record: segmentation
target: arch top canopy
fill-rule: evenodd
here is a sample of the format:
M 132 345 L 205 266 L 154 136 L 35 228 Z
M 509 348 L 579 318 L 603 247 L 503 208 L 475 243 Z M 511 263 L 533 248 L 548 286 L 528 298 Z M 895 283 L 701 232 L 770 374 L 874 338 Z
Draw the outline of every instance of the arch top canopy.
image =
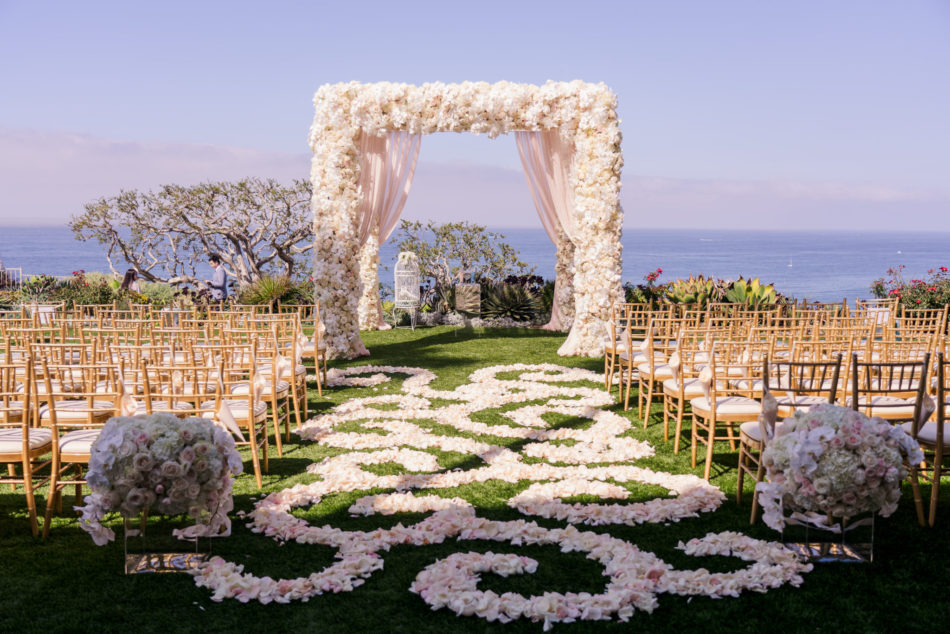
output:
M 573 137 L 579 129 L 605 128 L 617 122 L 615 94 L 603 83 L 589 83 L 577 80 L 569 82 L 549 81 L 542 85 L 501 82 L 426 83 L 421 85 L 388 82 L 366 83 L 353 82 L 322 85 L 314 96 L 315 116 L 310 135 L 310 146 L 315 152 L 323 132 L 344 129 L 382 136 L 389 131 L 406 131 L 412 134 L 428 134 L 438 132 L 469 132 L 494 137 L 511 132 L 559 129 L 565 137 Z

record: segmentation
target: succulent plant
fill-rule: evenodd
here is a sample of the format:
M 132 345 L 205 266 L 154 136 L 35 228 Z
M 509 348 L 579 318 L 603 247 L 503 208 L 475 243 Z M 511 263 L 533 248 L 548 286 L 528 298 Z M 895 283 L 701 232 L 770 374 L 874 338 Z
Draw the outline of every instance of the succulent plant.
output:
M 723 293 L 721 285 L 717 280 L 700 275 L 696 277 L 691 275 L 686 279 L 678 279 L 669 283 L 665 289 L 664 302 L 678 304 L 696 304 L 701 308 L 705 307 L 710 301 L 720 301 Z
M 482 318 L 508 318 L 518 321 L 530 321 L 537 317 L 540 307 L 540 300 L 521 285 L 515 285 L 504 284 L 493 286 L 488 288 L 482 301 Z
M 776 304 L 778 298 L 773 284 L 761 284 L 758 277 L 747 281 L 741 276 L 730 285 L 730 287 L 725 293 L 725 300 L 732 303 L 743 304 L 750 308 L 763 308 L 770 307 Z

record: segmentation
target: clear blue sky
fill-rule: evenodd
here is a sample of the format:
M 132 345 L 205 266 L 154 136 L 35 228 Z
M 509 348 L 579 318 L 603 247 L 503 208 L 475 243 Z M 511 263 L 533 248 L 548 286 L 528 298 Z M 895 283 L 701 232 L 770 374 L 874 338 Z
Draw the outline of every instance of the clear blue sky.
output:
M 499 2 L 45 2 L 0 0 L 0 225 L 63 221 L 91 199 L 127 188 L 257 174 L 288 178 L 308 176 L 307 132 L 312 119 L 312 95 L 321 84 L 342 81 L 509 81 L 543 83 L 546 79 L 603 81 L 618 94 L 624 139 L 624 203 L 628 227 L 669 226 L 800 228 L 814 222 L 832 228 L 888 229 L 899 218 L 902 229 L 950 229 L 950 0 L 653 1 Z M 492 224 L 535 224 L 512 140 L 447 134 L 426 137 L 406 215 L 477 219 Z

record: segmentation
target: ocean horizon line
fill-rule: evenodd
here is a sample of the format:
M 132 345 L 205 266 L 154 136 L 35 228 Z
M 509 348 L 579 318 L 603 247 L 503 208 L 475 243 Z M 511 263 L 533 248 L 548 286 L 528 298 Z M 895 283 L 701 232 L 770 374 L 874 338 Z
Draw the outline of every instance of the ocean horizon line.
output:
M 624 226 L 623 231 L 635 230 L 642 231 L 704 232 L 717 233 L 777 233 L 800 234 L 844 234 L 853 235 L 874 234 L 929 235 L 940 234 L 950 235 L 950 229 L 944 230 L 929 230 L 896 228 L 890 229 L 812 229 L 765 228 L 761 227 L 749 228 L 695 227 L 648 227 Z M 6 224 L 0 221 L 0 229 L 46 229 L 50 228 L 63 229 L 69 228 L 67 223 L 54 223 L 24 224 L 14 223 Z M 502 229 L 533 230 L 544 231 L 540 223 L 533 225 L 481 225 L 492 231 Z M 465 218 L 447 222 L 466 222 Z M 482 224 L 472 220 L 473 224 Z

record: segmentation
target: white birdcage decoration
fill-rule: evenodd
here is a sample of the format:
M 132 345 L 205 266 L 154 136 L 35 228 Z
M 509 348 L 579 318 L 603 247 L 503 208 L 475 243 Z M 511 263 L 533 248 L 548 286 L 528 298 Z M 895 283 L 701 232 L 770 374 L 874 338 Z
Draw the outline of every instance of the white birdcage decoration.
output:
M 420 302 L 420 270 L 417 256 L 412 252 L 401 252 L 398 257 L 394 274 L 394 303 L 393 314 L 398 309 L 409 311 L 411 319 L 411 325 L 414 329 L 417 310 Z

